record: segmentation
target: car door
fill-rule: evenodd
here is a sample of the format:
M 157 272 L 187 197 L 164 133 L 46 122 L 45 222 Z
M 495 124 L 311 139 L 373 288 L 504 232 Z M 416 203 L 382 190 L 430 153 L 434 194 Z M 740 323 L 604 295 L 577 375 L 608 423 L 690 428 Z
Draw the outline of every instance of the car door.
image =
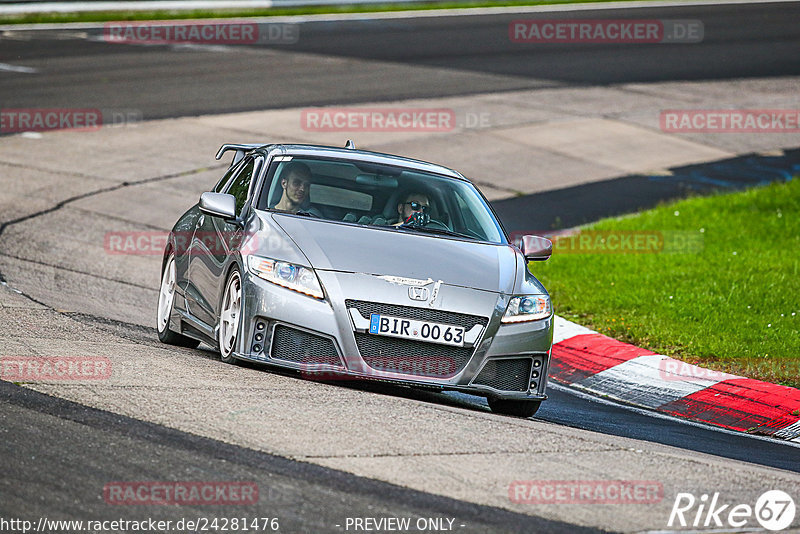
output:
M 235 260 L 235 253 L 243 237 L 242 225 L 212 215 L 201 214 L 196 227 L 189 252 L 189 264 L 188 275 L 195 292 L 187 300 L 189 311 L 194 317 L 207 325 L 213 330 L 217 320 L 217 309 L 230 262 Z M 240 221 L 247 208 L 250 196 L 250 191 L 253 180 L 261 166 L 262 157 L 247 157 L 236 170 L 234 175 L 221 192 L 235 196 L 237 217 Z
M 191 313 L 197 309 L 198 292 L 189 276 L 189 265 L 195 233 L 202 221 L 203 214 L 199 211 L 199 204 L 191 208 L 175 228 L 175 234 L 174 238 L 176 255 L 176 266 L 177 284 L 183 297 L 179 307 Z M 211 191 L 218 193 L 223 192 L 233 178 L 241 168 L 243 161 L 235 164 L 233 163 Z

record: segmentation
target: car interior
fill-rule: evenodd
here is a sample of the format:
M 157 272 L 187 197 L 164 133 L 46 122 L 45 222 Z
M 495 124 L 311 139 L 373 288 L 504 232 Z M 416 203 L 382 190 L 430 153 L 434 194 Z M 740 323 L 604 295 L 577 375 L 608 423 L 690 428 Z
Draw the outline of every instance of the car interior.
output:
M 302 212 L 329 220 L 351 224 L 381 226 L 389 226 L 399 222 L 398 204 L 412 192 L 427 195 L 430 206 L 427 212 L 430 218 L 427 227 L 455 232 L 472 239 L 488 240 L 486 234 L 458 192 L 459 184 L 453 179 L 419 171 L 397 167 L 367 163 L 313 158 L 292 158 L 307 164 L 312 173 L 308 199 Z M 281 174 L 287 161 L 273 164 L 258 203 L 258 209 L 273 209 L 282 197 Z

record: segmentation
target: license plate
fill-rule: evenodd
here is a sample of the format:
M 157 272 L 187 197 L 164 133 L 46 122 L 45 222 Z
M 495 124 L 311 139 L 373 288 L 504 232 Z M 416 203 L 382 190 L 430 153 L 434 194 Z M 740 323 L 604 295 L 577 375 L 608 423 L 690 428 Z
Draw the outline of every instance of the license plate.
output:
M 465 328 L 433 322 L 415 320 L 375 314 L 370 315 L 370 334 L 380 335 L 462 347 L 464 343 Z

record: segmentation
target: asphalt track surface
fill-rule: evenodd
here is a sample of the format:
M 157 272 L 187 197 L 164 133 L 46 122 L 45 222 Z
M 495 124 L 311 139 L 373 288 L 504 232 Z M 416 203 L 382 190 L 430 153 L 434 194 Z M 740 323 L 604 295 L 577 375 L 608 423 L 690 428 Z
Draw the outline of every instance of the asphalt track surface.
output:
M 792 75 L 800 72 L 800 33 L 795 22 L 800 19 L 800 2 L 765 4 L 594 10 L 575 12 L 349 20 L 313 21 L 301 24 L 297 43 L 266 46 L 238 45 L 203 51 L 193 47 L 123 45 L 103 42 L 103 29 L 4 34 L 0 40 L 0 63 L 42 69 L 36 76 L 0 74 L 0 104 L 9 108 L 47 106 L 137 110 L 147 119 L 288 107 L 328 105 L 556 87 L 681 80 L 708 80 Z M 522 44 L 509 41 L 509 23 L 518 18 L 555 19 L 685 19 L 702 21 L 704 28 L 703 42 L 690 44 Z
M 508 232 L 523 231 L 531 228 L 542 229 L 571 228 L 604 218 L 616 216 L 654 207 L 662 202 L 684 198 L 689 195 L 708 194 L 720 191 L 735 191 L 762 185 L 772 181 L 782 181 L 790 179 L 800 171 L 800 149 L 791 149 L 778 156 L 747 155 L 710 163 L 696 164 L 671 169 L 672 175 L 667 178 L 657 176 L 633 175 L 501 200 L 493 202 L 493 207 Z M 601 197 L 604 202 L 596 202 Z
M 0 510 L 4 517 L 44 518 L 64 520 L 140 520 L 150 517 L 161 521 L 202 518 L 279 518 L 280 532 L 327 532 L 344 531 L 347 517 L 419 517 L 453 519 L 454 530 L 465 533 L 500 532 L 590 532 L 594 530 L 427 494 L 317 466 L 242 448 L 54 398 L 0 381 L 0 449 L 5 467 L 0 489 L 4 495 Z M 186 479 L 253 482 L 258 486 L 259 499 L 256 505 L 160 506 L 145 513 L 137 506 L 108 506 L 102 488 L 114 481 L 139 480 L 165 480 L 165 474 L 181 473 Z
M 640 81 L 716 79 L 791 75 L 800 72 L 800 34 L 796 31 L 800 3 L 637 9 L 636 18 L 700 19 L 705 25 L 705 40 L 701 44 L 640 47 L 621 45 L 520 45 L 507 42 L 507 26 L 517 15 L 304 23 L 298 44 L 258 48 L 246 47 L 205 52 L 193 49 L 177 55 L 172 47 L 119 45 L 52 32 L 0 39 L 0 62 L 42 69 L 38 76 L 0 75 L 0 101 L 3 107 L 64 107 L 125 108 L 140 110 L 145 119 L 283 107 L 428 97 L 559 86 L 579 86 Z M 5 489 L 15 488 L 16 500 L 4 500 L 4 510 L 37 517 L 56 508 L 67 516 L 104 518 L 109 512 L 100 492 L 112 465 L 118 480 L 158 478 L 159 474 L 181 472 L 230 480 L 247 476 L 262 481 L 290 526 L 304 530 L 329 529 L 345 516 L 420 515 L 457 517 L 479 533 L 489 526 L 498 533 L 502 524 L 510 531 L 579 531 L 575 527 L 489 507 L 479 507 L 264 454 L 69 403 L 0 383 L 2 454 L 10 470 L 3 476 Z M 553 390 L 536 418 L 554 423 L 649 441 L 799 472 L 796 447 L 687 425 Z M 482 401 L 455 395 L 444 396 L 369 385 L 378 394 L 397 395 L 482 409 Z M 536 18 L 631 18 L 630 11 L 606 11 L 550 14 Z M 582 208 L 561 198 L 564 215 L 576 215 Z M 346 69 L 326 69 L 331 57 L 345 61 Z M 229 512 L 204 508 L 198 514 L 223 516 Z M 248 510 L 249 516 L 266 514 L 271 510 Z M 183 509 L 163 518 L 186 516 Z
M 733 432 L 722 432 L 708 425 L 693 424 L 611 402 L 593 398 L 589 395 L 578 395 L 564 387 L 553 386 L 552 381 L 548 391 L 548 400 L 544 402 L 535 416 L 536 419 L 597 432 L 653 442 L 676 447 L 795 472 L 800 472 L 800 449 L 775 440 L 757 438 Z M 440 394 L 421 392 L 407 392 L 415 398 L 477 409 L 488 406 L 485 400 L 457 393 Z M 375 385 L 370 387 L 373 391 L 396 395 L 400 393 L 396 388 Z

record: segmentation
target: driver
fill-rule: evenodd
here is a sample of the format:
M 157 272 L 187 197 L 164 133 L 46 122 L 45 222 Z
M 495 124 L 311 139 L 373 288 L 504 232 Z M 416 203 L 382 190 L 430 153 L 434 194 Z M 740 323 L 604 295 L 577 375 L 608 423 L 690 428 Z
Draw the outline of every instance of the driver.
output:
M 283 192 L 280 200 L 273 208 L 291 213 L 296 213 L 302 211 L 321 217 L 321 213 L 315 208 L 310 206 L 308 202 L 308 198 L 312 175 L 310 168 L 305 163 L 299 162 L 289 162 L 284 169 L 281 175 L 281 185 Z
M 394 226 L 398 226 L 407 223 L 421 216 L 415 214 L 422 214 L 422 216 L 429 216 L 430 204 L 428 196 L 424 193 L 412 192 L 405 196 L 403 200 L 398 204 L 397 209 L 399 220 Z

